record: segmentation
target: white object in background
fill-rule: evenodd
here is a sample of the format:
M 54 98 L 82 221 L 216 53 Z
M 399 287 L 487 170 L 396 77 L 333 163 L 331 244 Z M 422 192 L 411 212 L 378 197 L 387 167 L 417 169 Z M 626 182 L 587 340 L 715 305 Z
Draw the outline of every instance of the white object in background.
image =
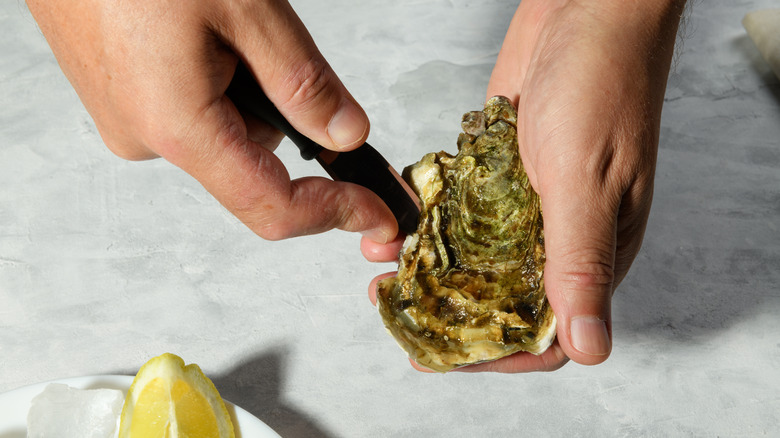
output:
M 742 23 L 746 30 L 749 36 L 758 48 L 762 56 L 770 66 L 778 78 L 780 78 L 780 9 L 767 9 L 750 12 L 743 18 Z
M 37 383 L 19 388 L 0 394 L 0 438 L 28 438 L 26 430 L 26 419 L 32 399 L 43 391 L 49 383 L 62 383 L 74 388 L 85 389 L 101 389 L 106 388 L 120 390 L 124 395 L 133 382 L 133 376 L 108 375 L 97 375 L 59 379 L 54 381 Z M 267 425 L 247 411 L 224 399 L 227 410 L 231 416 L 236 433 L 236 438 L 280 438 L 280 436 Z
M 115 389 L 77 389 L 61 383 L 49 383 L 45 389 L 32 400 L 27 419 L 27 438 L 34 438 L 58 437 L 63 438 L 110 438 L 114 436 L 118 418 L 123 406 L 124 398 L 123 392 Z

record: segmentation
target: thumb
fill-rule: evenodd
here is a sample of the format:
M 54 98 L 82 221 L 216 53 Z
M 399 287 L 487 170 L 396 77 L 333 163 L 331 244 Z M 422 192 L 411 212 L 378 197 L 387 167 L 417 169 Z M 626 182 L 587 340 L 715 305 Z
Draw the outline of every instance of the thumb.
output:
M 544 273 L 546 293 L 558 320 L 558 340 L 566 355 L 576 362 L 588 365 L 598 364 L 606 360 L 611 351 L 611 300 L 615 278 L 614 269 L 616 238 L 616 218 L 620 200 L 613 202 L 605 198 L 603 191 L 582 189 L 582 179 L 570 179 L 579 187 L 567 187 L 567 183 L 559 180 L 547 192 L 540 186 L 540 194 L 544 211 L 545 245 L 547 260 Z
M 290 123 L 300 132 L 322 146 L 334 150 L 347 150 L 356 148 L 365 142 L 369 131 L 369 121 L 364 111 L 350 94 L 317 48 L 311 36 L 287 1 L 240 2 L 232 7 L 245 9 L 231 11 L 232 22 L 226 23 L 229 30 L 227 38 L 257 79 L 265 93 Z

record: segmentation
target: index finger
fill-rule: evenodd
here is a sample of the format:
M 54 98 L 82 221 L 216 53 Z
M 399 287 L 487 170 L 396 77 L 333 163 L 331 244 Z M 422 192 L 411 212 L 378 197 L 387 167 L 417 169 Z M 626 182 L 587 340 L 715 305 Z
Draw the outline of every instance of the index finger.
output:
M 379 242 L 390 241 L 397 233 L 397 224 L 388 207 L 372 191 L 356 185 L 314 177 L 292 180 L 281 161 L 271 151 L 248 139 L 246 125 L 231 101 L 224 96 L 198 114 L 180 147 L 166 157 L 194 177 L 221 203 L 257 234 L 269 241 L 321 232 L 334 228 L 360 232 Z
M 544 371 L 548 372 L 557 370 L 564 366 L 569 360 L 557 340 L 541 355 L 535 355 L 525 352 L 519 352 L 491 362 L 486 362 L 457 368 L 452 371 L 458 372 L 486 372 L 509 373 L 520 373 Z

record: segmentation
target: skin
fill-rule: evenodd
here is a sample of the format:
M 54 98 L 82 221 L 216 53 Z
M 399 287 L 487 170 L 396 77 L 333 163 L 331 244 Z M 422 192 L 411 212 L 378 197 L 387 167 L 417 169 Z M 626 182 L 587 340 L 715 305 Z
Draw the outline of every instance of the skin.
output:
M 130 161 L 162 157 L 191 174 L 222 204 L 262 238 L 274 240 L 321 232 L 334 228 L 360 232 L 374 241 L 384 243 L 397 235 L 397 224 L 385 204 L 367 189 L 322 178 L 304 178 L 291 181 L 288 173 L 273 152 L 281 139 L 281 134 L 252 118 L 244 118 L 224 94 L 239 59 L 247 63 L 268 96 L 296 129 L 331 150 L 351 150 L 362 144 L 368 136 L 369 120 L 322 56 L 304 26 L 287 2 L 274 0 L 237 1 L 225 0 L 196 0 L 183 2 L 172 0 L 117 2 L 106 0 L 28 0 L 29 7 L 65 73 L 91 115 L 106 145 L 117 155 Z
M 239 113 L 224 93 L 239 59 L 247 64 L 270 99 L 295 128 L 330 150 L 350 150 L 365 142 L 370 122 L 319 52 L 307 31 L 286 0 L 219 0 L 116 2 L 105 0 L 28 0 L 28 5 L 65 73 L 90 113 L 107 147 L 123 159 L 138 160 L 162 157 L 194 176 L 208 191 L 260 237 L 276 240 L 338 228 L 362 233 L 361 250 L 369 261 L 395 261 L 402 241 L 392 214 L 379 198 L 364 188 L 321 178 L 292 179 L 273 152 L 282 136 L 265 124 Z M 521 156 L 533 187 L 540 195 L 544 212 L 547 259 L 545 274 L 547 294 L 559 320 L 557 342 L 542 355 L 517 354 L 497 361 L 460 369 L 464 371 L 520 372 L 557 369 L 569 360 L 590 365 L 603 362 L 611 352 L 611 297 L 639 251 L 650 207 L 662 103 L 678 23 L 685 2 L 681 0 L 523 0 L 513 18 L 488 87 L 487 96 L 503 94 L 518 106 L 518 131 Z M 369 287 L 369 297 L 375 302 L 376 278 Z
M 607 360 L 612 348 L 611 298 L 640 249 L 651 203 L 662 105 L 679 22 L 685 2 L 663 1 L 611 1 L 523 0 L 513 18 L 488 86 L 487 96 L 506 95 L 518 106 L 518 133 L 521 156 L 532 186 L 539 192 L 544 213 L 545 238 L 547 261 L 544 272 L 547 295 L 559 321 L 557 340 L 542 356 L 521 353 L 493 362 L 466 367 L 461 371 L 521 372 L 558 369 L 570 360 L 590 366 Z M 399 248 L 399 240 L 380 246 L 364 239 L 361 250 L 370 261 L 390 261 Z M 376 278 L 369 287 L 370 299 L 375 302 Z

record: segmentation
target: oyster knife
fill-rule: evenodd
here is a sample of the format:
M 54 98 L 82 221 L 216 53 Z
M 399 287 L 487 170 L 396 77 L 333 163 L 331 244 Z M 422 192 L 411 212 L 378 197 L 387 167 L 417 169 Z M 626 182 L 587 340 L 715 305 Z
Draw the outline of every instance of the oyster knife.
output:
M 299 148 L 302 158 L 309 160 L 316 159 L 331 177 L 334 181 L 343 181 L 357 184 L 367 188 L 379 196 L 391 210 L 397 221 L 400 230 L 408 234 L 414 233 L 417 228 L 417 222 L 420 211 L 419 200 L 409 186 L 376 149 L 366 143 L 351 151 L 337 152 L 324 148 L 299 132 L 290 124 L 267 97 L 244 64 L 239 63 L 231 83 L 226 91 L 226 95 L 232 100 L 237 107 L 265 121 L 283 133 Z

